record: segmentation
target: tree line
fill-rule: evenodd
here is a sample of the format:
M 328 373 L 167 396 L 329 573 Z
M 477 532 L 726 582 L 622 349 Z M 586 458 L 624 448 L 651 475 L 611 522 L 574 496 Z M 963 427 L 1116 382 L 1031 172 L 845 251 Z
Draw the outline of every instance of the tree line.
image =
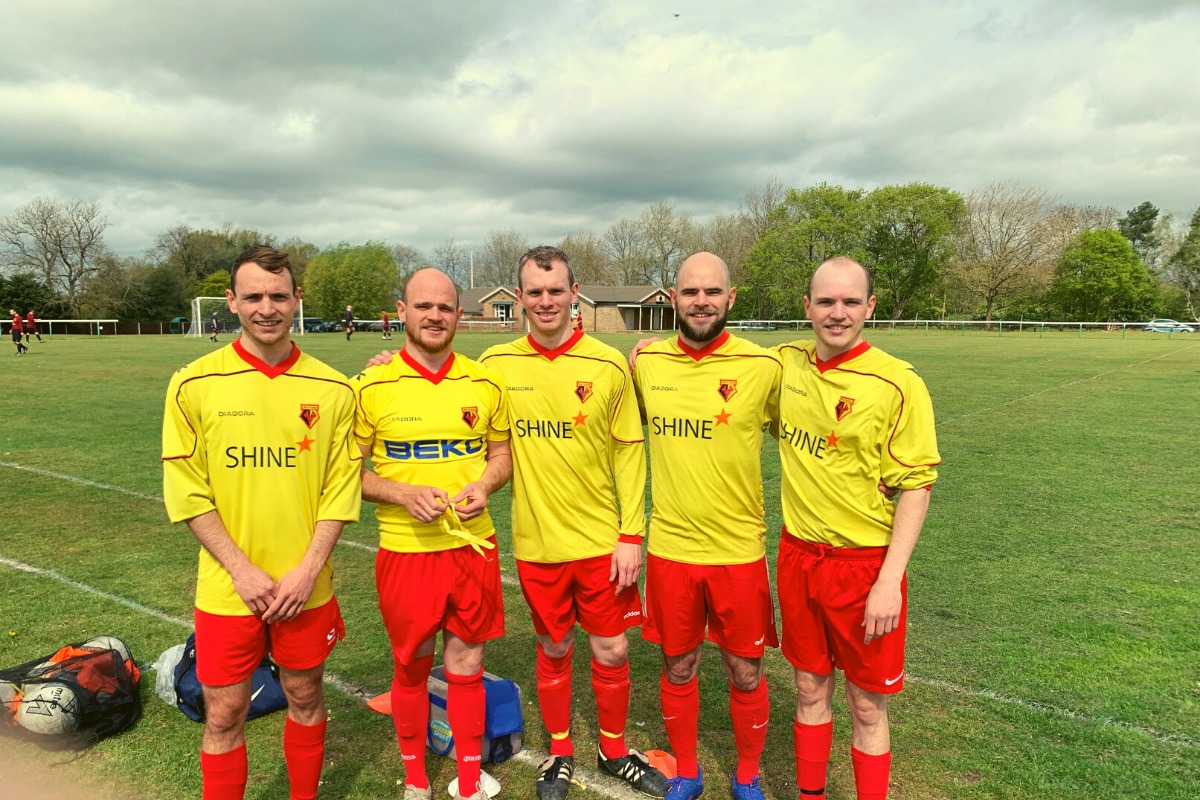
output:
M 740 297 L 732 316 L 743 319 L 802 319 L 802 298 L 813 269 L 831 255 L 850 255 L 872 268 L 878 300 L 876 315 L 885 318 L 1012 319 L 1090 321 L 1134 321 L 1162 315 L 1196 320 L 1200 288 L 1200 209 L 1186 225 L 1146 201 L 1122 215 L 1114 208 L 1065 204 L 1043 189 L 999 182 L 966 194 L 922 182 L 866 190 L 827 184 L 790 189 L 775 179 L 745 196 L 738 210 L 699 222 L 668 200 L 649 206 L 637 217 L 619 220 L 602 233 L 576 230 L 554 243 L 568 253 L 581 284 L 671 286 L 680 262 L 695 251 L 711 250 L 729 263 Z M 164 320 L 189 313 L 191 297 L 223 295 L 233 258 L 251 244 L 266 243 L 291 253 L 308 315 L 335 318 L 348 303 L 365 317 L 393 307 L 401 284 L 415 270 L 429 265 L 445 271 L 461 287 L 515 285 L 517 258 L 534 243 L 518 230 L 491 230 L 475 248 L 448 238 L 427 253 L 401 242 L 336 243 L 323 249 L 310 242 L 228 224 L 214 230 L 178 225 L 160 234 L 141 256 L 118 257 L 104 243 L 108 220 L 99 204 L 38 198 L 0 220 L 0 306 L 38 309 L 40 317 L 114 317 L 126 321 Z

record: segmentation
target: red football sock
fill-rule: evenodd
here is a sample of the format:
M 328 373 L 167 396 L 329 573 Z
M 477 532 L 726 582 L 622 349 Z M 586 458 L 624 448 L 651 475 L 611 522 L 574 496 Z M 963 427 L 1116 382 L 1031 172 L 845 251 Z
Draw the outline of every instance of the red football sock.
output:
M 246 747 L 244 742 L 232 751 L 220 754 L 212 754 L 201 751 L 200 758 L 203 785 L 202 794 L 203 800 L 242 800 L 244 796 L 248 772 L 248 764 Z
M 616 666 L 605 665 L 593 658 L 591 662 L 593 690 L 597 701 L 600 751 L 606 759 L 621 758 L 629 753 L 624 734 L 627 721 L 630 692 L 630 668 L 627 660 Z
M 325 749 L 325 741 L 327 721 L 323 720 L 314 725 L 308 726 L 303 725 L 288 716 L 285 720 L 283 739 L 283 747 L 290 788 L 290 800 L 316 800 Z
M 851 754 L 858 800 L 886 800 L 889 781 L 891 758 L 891 751 L 878 755 L 870 755 L 852 747 Z
M 536 646 L 535 667 L 538 699 L 544 725 L 550 737 L 550 754 L 554 756 L 573 756 L 573 743 L 570 736 L 573 644 L 564 656 L 557 658 L 548 657 L 540 642 Z
M 800 796 L 805 800 L 825 800 L 825 794 L 828 766 L 833 740 L 833 720 L 813 726 L 794 721 L 793 727 L 796 767 L 796 779 L 800 792 Z
M 429 788 L 425 762 L 426 742 L 429 719 L 429 703 L 427 680 L 431 671 L 434 657 L 430 656 L 417 658 L 409 664 L 395 663 L 391 690 L 392 716 L 405 769 L 405 783 L 416 788 Z
M 666 732 L 677 763 L 677 774 L 682 777 L 695 778 L 699 776 L 697 753 L 699 707 L 698 678 L 694 677 L 686 684 L 674 684 L 669 682 L 664 671 L 660 678 L 660 700 Z
M 482 739 L 485 727 L 486 697 L 482 679 L 483 668 L 470 677 L 445 671 L 447 683 L 447 710 L 448 720 L 454 737 L 460 796 L 469 797 L 476 792 L 480 781 Z
M 759 765 L 766 738 L 770 709 L 766 678 L 764 674 L 755 690 L 743 691 L 730 684 L 730 712 L 738 756 L 736 775 L 738 783 L 746 784 L 759 774 Z

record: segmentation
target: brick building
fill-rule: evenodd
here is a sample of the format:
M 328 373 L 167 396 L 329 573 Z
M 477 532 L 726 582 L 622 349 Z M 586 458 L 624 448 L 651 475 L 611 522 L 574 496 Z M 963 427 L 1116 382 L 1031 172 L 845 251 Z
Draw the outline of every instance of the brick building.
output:
M 675 313 L 666 289 L 654 285 L 621 287 L 590 285 L 580 285 L 576 306 L 572 308 L 572 317 L 577 311 L 583 315 L 584 331 L 606 333 L 675 330 Z M 462 292 L 460 300 L 466 319 L 484 321 L 515 320 L 517 330 L 528 330 L 523 309 L 516 298 L 515 291 L 509 287 L 478 287 Z

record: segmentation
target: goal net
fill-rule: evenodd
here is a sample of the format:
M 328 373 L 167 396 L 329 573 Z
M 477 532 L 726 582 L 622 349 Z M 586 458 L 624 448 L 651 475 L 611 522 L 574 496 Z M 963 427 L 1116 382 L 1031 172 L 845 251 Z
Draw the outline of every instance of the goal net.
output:
M 241 326 L 238 316 L 229 310 L 226 298 L 222 297 L 197 297 L 192 300 L 191 311 L 191 323 L 189 335 L 196 336 L 209 336 L 211 332 L 212 315 L 216 314 L 218 337 L 231 337 L 239 334 Z M 292 333 L 303 334 L 304 305 L 301 299 L 292 323 Z

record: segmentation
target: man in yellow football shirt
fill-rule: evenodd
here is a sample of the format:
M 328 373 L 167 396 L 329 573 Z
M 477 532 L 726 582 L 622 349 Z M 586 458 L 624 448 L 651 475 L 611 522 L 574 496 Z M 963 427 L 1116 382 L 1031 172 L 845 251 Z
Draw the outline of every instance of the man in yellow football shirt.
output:
M 300 351 L 290 339 L 291 324 L 300 299 L 287 253 L 257 245 L 240 254 L 233 266 L 227 304 L 241 322 L 241 337 L 175 372 L 168 388 L 163 426 L 164 497 L 171 522 L 185 522 L 201 545 L 195 609 L 197 672 L 204 691 L 206 714 L 201 755 L 204 800 L 237 800 L 243 797 L 247 776 L 244 724 L 251 699 L 251 675 L 267 652 L 276 659 L 289 707 L 282 741 L 293 798 L 315 798 L 323 759 L 326 721 L 322 684 L 324 662 L 345 630 L 332 587 L 329 557 L 345 523 L 359 520 L 361 457 L 353 443 L 354 394 L 343 376 Z
M 368 369 L 351 380 L 360 405 L 354 431 L 362 453 L 372 461 L 373 471 L 363 468 L 363 497 L 375 503 L 381 537 L 375 575 L 382 615 L 391 643 L 395 668 L 391 693 L 393 718 L 405 767 L 405 800 L 428 800 L 432 794 L 424 767 L 429 708 L 426 683 L 432 667 L 436 633 L 442 631 L 448 719 L 454 737 L 460 798 L 484 800 L 480 782 L 481 743 L 485 722 L 485 692 L 482 684 L 484 643 L 504 634 L 504 619 L 499 562 L 487 499 L 511 477 L 508 407 L 503 382 L 493 370 L 452 352 L 453 338 L 461 311 L 455 286 L 446 275 L 434 269 L 422 269 L 409 278 L 397 307 L 407 340 L 397 359 Z
M 574 771 L 574 749 L 570 734 L 574 634 L 577 622 L 589 635 L 592 685 L 597 702 L 599 728 L 598 767 L 651 797 L 663 797 L 667 780 L 641 753 L 627 747 L 624 736 L 630 693 L 627 628 L 641 623 L 641 603 L 637 587 L 642 560 L 645 469 L 643 434 L 636 398 L 623 355 L 573 326 L 570 312 L 579 292 L 566 254 L 556 247 L 540 246 L 525 253 L 519 262 L 517 295 L 529 322 L 529 336 L 486 350 L 480 361 L 500 373 L 509 391 L 514 467 L 512 519 L 514 550 L 522 588 L 537 632 L 536 670 L 539 705 L 550 739 L 550 757 L 541 765 L 536 790 L 541 800 L 565 799 Z
M 853 728 L 851 754 L 859 800 L 881 800 L 886 797 L 891 760 L 887 699 L 903 687 L 907 600 L 905 570 L 926 516 L 939 459 L 930 394 L 912 366 L 868 345 L 862 330 L 875 305 L 869 273 L 851 258 L 834 258 L 822 264 L 813 274 L 804 303 L 816 340 L 779 346 L 783 367 L 779 430 L 784 527 L 779 550 L 777 580 L 783 628 L 783 652 L 794 667 L 798 696 L 794 730 L 798 786 L 804 799 L 823 800 L 833 732 L 831 705 L 835 685 L 834 666 L 844 671 Z M 879 490 L 881 485 L 900 491 L 895 503 Z
M 680 331 L 676 339 L 649 344 L 637 356 L 634 378 L 648 428 L 653 502 L 647 564 L 645 638 L 661 644 L 664 662 L 660 693 L 665 725 L 678 766 L 666 796 L 671 800 L 691 800 L 702 794 L 704 783 L 697 757 L 699 703 L 698 673 L 705 634 L 720 647 L 730 687 L 730 710 L 739 758 L 731 789 L 736 800 L 763 798 L 758 772 L 769 716 L 769 700 L 761 663 L 765 647 L 778 645 L 765 556 L 765 528 L 760 453 L 764 425 L 776 421 L 781 369 L 778 354 L 731 335 L 723 328 L 736 296 L 726 264 L 712 253 L 697 253 L 681 264 L 671 295 Z

